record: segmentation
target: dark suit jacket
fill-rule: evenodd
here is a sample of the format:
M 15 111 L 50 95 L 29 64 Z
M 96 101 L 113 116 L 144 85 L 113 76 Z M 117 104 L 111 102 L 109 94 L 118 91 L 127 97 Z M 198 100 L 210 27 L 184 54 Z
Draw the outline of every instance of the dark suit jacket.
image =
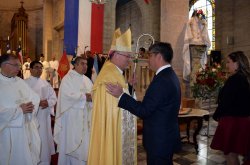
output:
M 87 64 L 88 68 L 87 66 L 87 70 L 85 74 L 91 81 L 92 75 L 92 71 L 95 59 L 92 57 L 88 57 L 87 60 Z M 98 57 L 97 56 L 98 67 L 98 71 L 99 73 L 105 61 L 105 59 L 103 56 L 101 59 Z
M 167 157 L 172 154 L 176 151 L 180 149 L 181 145 L 179 130 L 178 119 L 178 114 L 180 106 L 181 100 L 181 93 L 179 81 L 175 73 L 171 67 L 163 70 L 155 76 L 148 88 L 144 97 L 143 101 L 141 102 L 135 100 L 127 94 L 123 94 L 119 102 L 118 106 L 129 111 L 135 115 L 143 119 L 143 143 L 148 155 L 156 155 L 164 157 Z
M 218 106 L 213 116 L 214 119 L 218 121 L 221 117 L 229 116 L 238 117 L 245 117 L 250 116 L 249 106 L 250 104 L 250 92 L 249 85 L 247 81 L 247 78 L 242 74 L 238 72 L 228 78 L 228 79 L 225 83 L 223 88 L 220 91 L 218 98 Z
M 87 60 L 87 70 L 85 74 L 85 76 L 86 76 L 91 80 L 92 75 L 92 71 L 94 62 L 94 58 L 90 57 L 88 57 Z
M 99 73 L 102 67 L 105 62 L 106 58 L 105 60 L 105 57 L 101 57 L 101 59 L 98 55 L 98 65 Z

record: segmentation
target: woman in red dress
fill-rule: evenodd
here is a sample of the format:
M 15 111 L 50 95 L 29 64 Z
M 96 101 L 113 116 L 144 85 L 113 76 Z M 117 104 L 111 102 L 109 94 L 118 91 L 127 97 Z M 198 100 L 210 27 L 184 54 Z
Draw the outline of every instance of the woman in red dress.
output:
M 218 106 L 213 116 L 214 120 L 218 121 L 218 126 L 211 144 L 211 148 L 223 151 L 226 156 L 227 165 L 239 165 L 240 163 L 238 156 L 240 155 L 244 156 L 244 161 L 249 161 L 250 147 L 250 70 L 249 61 L 246 55 L 242 51 L 239 51 L 228 54 L 226 66 L 230 75 L 221 91 L 220 91 L 218 99 Z

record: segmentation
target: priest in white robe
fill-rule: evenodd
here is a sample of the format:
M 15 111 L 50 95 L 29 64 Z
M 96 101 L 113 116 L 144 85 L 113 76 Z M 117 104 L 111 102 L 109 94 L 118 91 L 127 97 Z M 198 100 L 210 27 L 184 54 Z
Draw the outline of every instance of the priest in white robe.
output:
M 56 103 L 57 99 L 55 92 L 51 85 L 45 80 L 41 79 L 40 77 L 42 73 L 42 64 L 38 61 L 34 61 L 30 63 L 30 68 L 31 76 L 27 79 L 25 81 L 40 97 L 40 103 L 38 112 L 37 117 L 39 124 L 39 133 L 41 140 L 42 144 L 41 149 L 41 161 L 38 165 L 50 165 L 51 157 L 51 155 L 55 154 L 55 150 L 51 126 L 51 115 L 54 115 L 54 107 Z
M 56 118 L 54 130 L 54 139 L 57 145 L 57 150 L 59 153 L 58 165 L 85 165 L 87 161 L 88 153 L 89 139 L 91 119 L 91 113 L 92 101 L 90 92 L 92 88 L 92 83 L 90 79 L 84 75 L 87 69 L 87 60 L 83 57 L 76 57 L 73 61 L 74 68 L 67 73 L 63 78 L 59 89 L 58 100 L 56 114 Z
M 58 74 L 57 69 L 58 71 L 59 64 L 58 60 L 55 59 L 55 56 L 53 56 L 51 61 L 49 61 L 50 68 L 52 69 L 51 78 L 52 76 L 52 83 L 51 81 L 53 88 L 58 88 L 59 86 L 58 87 L 59 83 Z
M 0 139 L 0 165 L 37 165 L 40 161 L 40 147 L 41 143 L 40 138 L 38 132 L 38 123 L 36 119 L 36 116 L 39 104 L 39 96 L 20 78 L 16 76 L 19 72 L 21 67 L 19 60 L 16 56 L 9 54 L 5 54 L 0 57 L 1 74 L 0 75 Z
M 30 74 L 30 64 L 31 60 L 30 57 L 27 57 L 27 61 L 24 63 L 22 67 L 23 79 L 25 79 L 29 78 Z
M 41 62 L 43 66 L 43 68 L 41 78 L 42 79 L 47 81 L 50 80 L 49 73 L 49 69 L 50 67 L 49 62 L 48 62 L 44 59 L 44 55 L 42 53 L 40 56 L 40 61 L 38 62 Z

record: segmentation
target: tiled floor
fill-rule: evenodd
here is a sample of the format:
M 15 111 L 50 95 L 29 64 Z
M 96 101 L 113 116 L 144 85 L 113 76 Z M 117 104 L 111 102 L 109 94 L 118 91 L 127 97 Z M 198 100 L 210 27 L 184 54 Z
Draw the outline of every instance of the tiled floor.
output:
M 210 144 L 212 140 L 213 136 L 209 136 L 209 137 L 205 136 L 207 133 L 207 121 L 203 121 L 203 128 L 200 132 L 200 133 L 197 137 L 199 147 L 199 151 L 197 155 L 196 153 L 193 145 L 185 143 L 183 143 L 182 147 L 182 151 L 174 155 L 174 165 L 225 165 L 226 163 L 224 155 L 222 152 L 214 150 L 210 148 Z M 138 135 L 138 165 L 146 165 L 146 154 L 143 148 L 142 143 L 142 135 Z M 215 122 L 211 117 L 209 125 L 209 135 L 213 135 L 215 131 L 217 126 L 217 122 Z M 143 90 L 137 90 L 137 96 L 138 100 L 142 100 L 146 89 L 141 89 Z M 185 131 L 180 134 L 185 135 Z M 190 140 L 192 139 L 191 137 Z
M 199 151 L 197 155 L 193 146 L 194 145 L 192 145 L 184 143 L 183 142 L 182 151 L 176 154 L 174 154 L 174 165 L 226 165 L 225 159 L 223 153 L 219 151 L 213 150 L 209 147 L 210 144 L 213 137 L 213 136 L 208 137 L 203 135 L 198 135 Z M 138 164 L 136 165 L 146 165 L 146 154 L 144 148 L 143 150 L 142 141 L 142 135 L 138 135 Z M 210 123 L 210 133 L 208 134 L 212 135 L 214 133 L 217 123 L 211 120 Z M 51 165 L 57 165 L 57 162 L 58 154 L 52 156 L 52 161 Z M 200 134 L 204 134 L 207 130 L 205 127 L 203 130 L 201 130 Z M 181 132 L 182 135 L 185 132 Z M 203 124 L 206 126 L 206 123 Z
M 183 143 L 181 152 L 174 154 L 174 165 L 226 165 L 225 157 L 224 157 L 223 153 L 219 151 L 213 150 L 210 148 L 210 144 L 212 140 L 213 136 L 208 137 L 204 135 L 207 131 L 207 123 L 205 120 L 203 123 L 203 128 L 197 138 L 199 147 L 198 154 L 196 154 L 195 150 L 193 145 L 185 143 Z M 144 149 L 142 145 L 142 135 L 138 135 L 138 165 L 146 165 L 146 154 Z M 209 135 L 213 135 L 217 126 L 217 122 L 210 118 Z M 142 99 L 144 95 L 145 89 L 141 90 L 143 91 L 137 93 L 137 97 L 139 101 Z M 56 165 L 57 163 L 58 154 L 52 156 L 52 161 L 51 165 Z M 138 133 L 142 134 L 141 133 L 141 129 L 138 129 Z M 181 134 L 181 135 L 185 135 L 185 131 L 184 130 Z M 191 134 L 192 136 L 192 131 Z
M 219 151 L 213 150 L 209 147 L 213 136 L 208 137 L 203 135 L 198 135 L 199 150 L 199 154 L 198 152 L 197 156 L 194 148 L 192 144 L 183 143 L 182 150 L 182 151 L 174 155 L 174 165 L 224 165 L 226 164 L 225 159 L 223 153 Z M 138 165 L 146 165 L 146 154 L 143 148 L 142 143 L 142 139 L 141 135 L 138 135 Z M 217 123 L 213 121 L 210 121 L 210 134 L 214 134 L 214 133 Z M 200 134 L 204 134 L 204 131 L 206 134 L 206 128 L 205 126 L 203 130 L 201 130 Z M 181 132 L 182 135 L 185 132 Z M 206 126 L 206 123 L 203 124 Z

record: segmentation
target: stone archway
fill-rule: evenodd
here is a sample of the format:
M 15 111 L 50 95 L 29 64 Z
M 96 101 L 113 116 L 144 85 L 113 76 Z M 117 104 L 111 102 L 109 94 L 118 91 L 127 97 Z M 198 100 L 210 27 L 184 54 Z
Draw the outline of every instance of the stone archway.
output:
M 116 20 L 115 24 L 116 28 L 120 28 L 122 32 L 123 32 L 129 28 L 131 29 L 132 35 L 132 51 L 134 51 L 135 53 L 136 43 L 137 39 L 140 34 L 142 31 L 142 14 L 140 9 L 136 2 L 133 0 L 132 0 L 123 5 L 119 5 L 119 2 L 117 3 L 116 8 Z
M 132 50 L 135 51 L 136 43 L 137 40 L 140 35 L 144 33 L 148 33 L 154 36 L 155 40 L 159 40 L 160 38 L 160 0 L 158 1 L 153 1 L 149 4 L 146 4 L 144 0 L 130 0 L 123 4 L 121 10 L 128 11 L 127 15 L 123 13 L 120 14 L 127 16 L 127 18 L 122 17 L 120 21 L 121 23 L 119 24 L 119 19 L 116 18 L 120 16 L 118 11 L 118 14 L 116 10 L 117 8 L 117 4 L 119 0 L 111 0 L 111 1 L 106 4 L 105 3 L 104 22 L 104 27 L 103 44 L 104 52 L 108 52 L 110 48 L 110 44 L 112 39 L 112 35 L 115 29 L 119 25 L 119 26 L 123 32 L 128 28 L 130 23 L 131 23 L 132 38 L 133 41 Z M 117 21 L 118 19 L 118 23 L 117 25 Z M 142 40 L 142 42 L 146 42 L 144 41 Z

